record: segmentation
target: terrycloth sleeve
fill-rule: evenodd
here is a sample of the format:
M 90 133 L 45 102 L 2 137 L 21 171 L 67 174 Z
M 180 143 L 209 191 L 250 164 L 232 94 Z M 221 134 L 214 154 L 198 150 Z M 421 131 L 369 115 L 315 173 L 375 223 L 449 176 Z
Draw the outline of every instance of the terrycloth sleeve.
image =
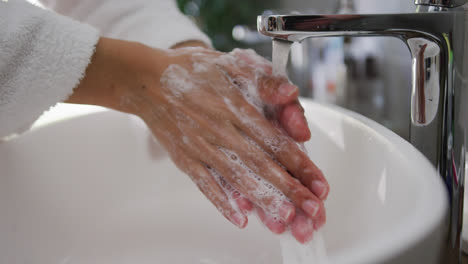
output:
M 58 102 L 66 99 L 83 76 L 93 54 L 95 45 L 99 37 L 98 31 L 92 27 L 35 6 L 23 0 L 0 0 L 0 137 L 24 131 L 46 110 Z
M 102 36 L 140 42 L 152 47 L 163 48 L 169 48 L 174 45 L 189 40 L 199 40 L 211 46 L 210 39 L 198 29 L 196 25 L 187 17 L 181 13 L 176 5 L 175 0 L 64 0 L 41 0 L 42 4 L 51 9 L 62 14 L 87 23 L 99 29 Z

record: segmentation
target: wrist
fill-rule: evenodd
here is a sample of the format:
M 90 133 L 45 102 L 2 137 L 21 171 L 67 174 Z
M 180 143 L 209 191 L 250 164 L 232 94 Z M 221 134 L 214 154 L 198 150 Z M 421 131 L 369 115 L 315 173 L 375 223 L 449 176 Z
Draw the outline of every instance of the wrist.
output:
M 159 80 L 162 73 L 168 65 L 168 60 L 164 51 L 152 48 L 138 43 L 106 38 L 101 38 L 98 43 L 90 64 L 88 66 L 84 77 L 66 102 L 72 103 L 97 105 L 106 107 L 125 112 L 132 112 L 132 109 L 122 103 L 122 99 L 144 87 L 159 85 Z

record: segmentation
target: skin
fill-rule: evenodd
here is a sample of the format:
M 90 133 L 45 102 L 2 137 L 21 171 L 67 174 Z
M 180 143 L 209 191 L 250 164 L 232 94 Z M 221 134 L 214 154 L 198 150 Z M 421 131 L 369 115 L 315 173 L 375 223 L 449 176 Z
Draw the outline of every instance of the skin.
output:
M 309 140 L 310 134 L 301 106 L 298 101 L 298 88 L 288 82 L 285 77 L 273 76 L 270 63 L 249 51 L 237 50 L 228 54 L 215 51 L 198 42 L 187 42 L 176 45 L 170 50 L 153 49 L 138 43 L 101 38 L 84 77 L 66 102 L 97 105 L 136 115 L 143 119 L 160 143 L 165 147 L 174 163 L 192 179 L 199 188 L 227 219 L 240 228 L 246 227 L 248 213 L 255 211 L 261 220 L 272 232 L 280 234 L 289 228 L 296 239 L 302 243 L 309 241 L 314 232 L 325 223 L 325 209 L 322 203 L 329 193 L 329 186 L 321 172 L 296 143 Z M 246 100 L 245 94 L 249 84 L 257 88 L 257 101 L 262 103 L 263 111 Z M 174 80 L 189 84 L 190 89 L 180 88 Z M 203 71 L 195 71 L 194 64 L 202 65 Z M 226 63 L 220 58 L 228 58 L 231 63 Z

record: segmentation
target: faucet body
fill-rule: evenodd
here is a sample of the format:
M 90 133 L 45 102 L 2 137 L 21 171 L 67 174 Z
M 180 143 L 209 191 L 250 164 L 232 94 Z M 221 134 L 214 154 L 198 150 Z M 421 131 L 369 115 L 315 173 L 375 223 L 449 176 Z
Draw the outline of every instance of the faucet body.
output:
M 422 152 L 434 165 L 446 184 L 450 198 L 450 208 L 448 218 L 447 250 L 441 263 L 460 263 L 460 245 L 463 209 L 464 181 L 468 118 L 468 11 L 466 7 L 451 8 L 465 4 L 466 0 L 415 0 L 417 4 L 432 5 L 427 12 L 420 12 L 404 14 L 348 15 L 271 15 L 258 17 L 258 31 L 277 40 L 298 42 L 311 37 L 352 36 L 392 36 L 400 39 L 408 45 L 412 58 L 411 124 L 409 124 L 410 136 L 409 142 Z

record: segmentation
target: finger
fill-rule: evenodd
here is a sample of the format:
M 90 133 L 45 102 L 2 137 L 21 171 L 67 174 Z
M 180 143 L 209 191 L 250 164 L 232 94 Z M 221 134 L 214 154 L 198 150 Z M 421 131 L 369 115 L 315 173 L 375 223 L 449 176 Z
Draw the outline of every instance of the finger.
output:
M 243 61 L 249 68 L 256 68 L 260 67 L 263 71 L 263 73 L 257 73 L 256 76 L 258 79 L 257 84 L 261 98 L 265 101 L 265 103 L 276 105 L 281 105 L 292 102 L 298 98 L 299 90 L 297 86 L 290 84 L 288 80 L 284 77 L 272 76 L 272 63 L 257 54 L 252 50 L 241 50 L 237 49 L 231 53 Z M 245 67 L 240 72 L 253 72 L 250 70 L 246 70 Z
M 216 207 L 228 220 L 240 228 L 243 228 L 247 225 L 248 221 L 247 217 L 241 213 L 236 211 L 232 206 L 229 201 L 229 199 L 220 187 L 216 182 L 211 176 L 209 172 L 200 164 L 198 165 L 193 165 L 191 169 L 192 171 L 196 169 L 200 172 L 194 173 L 193 177 L 199 176 L 198 180 L 194 180 L 199 188 L 205 195 Z
M 280 111 L 278 119 L 283 128 L 285 129 L 289 136 L 291 136 L 295 141 L 302 142 L 308 141 L 310 139 L 311 135 L 306 119 L 304 115 L 304 111 L 297 101 L 287 105 L 283 108 Z
M 295 216 L 296 209 L 293 204 L 292 204 L 288 202 L 282 202 L 284 203 L 280 206 L 279 211 L 280 219 L 286 224 L 288 224 L 292 222 Z
M 259 150 L 249 149 L 249 153 L 240 150 L 239 155 L 240 159 L 258 175 L 271 184 L 284 194 L 287 198 L 291 200 L 293 204 L 302 209 L 312 218 L 315 219 L 322 218 L 325 213 L 325 209 L 321 200 L 317 197 L 308 189 L 297 180 L 295 179 L 276 163 Z
M 305 215 L 302 211 L 298 210 L 297 214 L 292 224 L 291 225 L 291 232 L 298 242 L 304 244 L 308 242 L 312 239 L 314 231 L 314 224 L 312 220 Z
M 248 69 L 244 68 L 227 68 L 223 69 L 231 76 L 231 81 L 238 87 L 251 93 L 258 93 L 259 96 L 263 103 L 275 106 L 278 105 L 283 105 L 297 101 L 299 95 L 299 91 L 298 87 L 292 84 L 284 77 L 279 77 L 261 73 L 252 72 L 252 69 Z M 248 88 L 253 86 L 258 90 L 254 91 Z
M 268 77 L 269 78 L 263 78 L 258 85 L 258 91 L 261 101 L 267 104 L 266 109 L 273 109 L 273 114 L 270 121 L 274 122 L 279 121 L 281 125 L 293 139 L 299 142 L 303 142 L 310 139 L 310 131 L 305 118 L 303 110 L 298 101 L 298 97 L 299 91 L 297 87 L 288 83 L 281 79 Z M 244 91 L 244 97 L 251 97 L 248 90 L 249 82 L 247 77 L 239 76 L 242 74 L 239 74 L 233 78 L 233 84 L 235 85 Z
M 283 148 L 279 149 L 276 155 L 281 164 L 282 164 L 298 179 L 313 192 L 316 196 L 322 200 L 324 200 L 327 198 L 329 191 L 329 185 L 323 174 L 319 168 L 312 162 L 306 153 L 299 149 L 296 143 L 292 142 L 288 142 Z
M 237 139 L 235 145 L 232 145 L 233 151 L 222 150 L 228 158 L 232 156 L 237 164 L 244 168 L 247 167 L 254 173 L 254 177 L 258 176 L 266 182 L 273 185 L 273 186 L 269 188 L 274 188 L 286 196 L 296 206 L 303 209 L 310 217 L 314 218 L 323 217 L 322 214 L 325 214 L 325 210 L 323 206 L 323 202 L 318 198 L 309 190 L 297 180 L 288 173 L 279 165 L 274 161 L 264 152 L 260 148 L 256 143 L 247 139 Z M 261 185 L 257 185 L 257 189 L 261 189 Z M 276 204 L 279 205 L 276 200 Z
M 275 124 L 279 120 L 280 125 L 284 128 L 288 135 L 298 142 L 303 142 L 310 139 L 310 132 L 303 110 L 298 101 L 298 97 L 299 91 L 297 87 L 282 80 L 277 78 L 269 78 L 262 80 L 258 87 L 259 96 L 262 102 L 268 104 L 264 109 L 265 115 L 271 114 L 269 120 Z M 239 75 L 233 78 L 234 85 L 245 91 L 244 92 L 244 96 L 250 97 L 248 89 L 248 79 Z
M 291 200 L 297 207 L 301 208 L 313 218 L 317 217 L 324 212 L 323 203 L 319 200 L 318 195 L 308 190 L 302 183 L 297 181 L 279 165 L 264 154 L 263 149 L 270 150 L 270 154 L 283 159 L 283 160 L 278 159 L 282 165 L 286 166 L 289 171 L 299 172 L 292 164 L 298 161 L 284 156 L 290 155 L 295 156 L 300 155 L 301 161 L 306 160 L 319 172 L 318 168 L 310 161 L 305 153 L 300 150 L 296 143 L 289 138 L 285 136 L 254 109 L 249 110 L 249 106 L 244 106 L 244 111 L 239 113 L 239 123 L 242 129 L 256 138 L 248 143 L 244 140 L 239 139 L 231 146 L 245 164 L 261 177 L 272 184 Z M 253 146 L 258 143 L 257 147 Z M 290 163 L 284 162 L 285 160 Z
M 269 180 L 264 174 L 268 174 L 269 166 L 272 165 L 275 170 L 276 174 L 283 173 L 283 177 L 292 182 L 297 190 L 292 197 L 292 202 L 300 207 L 307 198 L 317 200 L 312 194 L 269 158 L 255 146 L 251 144 L 232 126 L 227 126 L 222 130 L 225 135 L 221 138 L 229 138 L 230 140 L 215 141 L 211 144 L 199 137 L 193 139 L 193 143 L 199 151 L 198 157 L 200 157 L 204 163 L 209 164 L 217 171 L 236 189 L 244 195 L 253 203 L 262 208 L 269 214 L 274 215 L 278 215 L 284 222 L 288 223 L 293 219 L 295 206 L 286 199 L 281 192 L 284 186 L 279 187 L 281 179 L 276 179 L 276 183 Z M 243 153 L 243 157 L 239 157 L 237 153 L 225 148 L 212 145 L 213 144 L 225 144 L 224 146 Z M 268 163 L 267 168 L 259 157 L 263 157 Z M 251 157 L 245 154 L 251 151 L 254 155 Z M 322 206 L 319 202 L 315 201 L 314 205 Z
M 261 208 L 257 208 L 256 211 L 262 223 L 272 232 L 276 234 L 282 234 L 286 229 L 286 225 L 278 219 L 270 215 L 266 214 L 265 213 Z
M 177 160 L 174 160 L 177 166 L 183 171 L 188 174 L 200 190 L 223 215 L 228 220 L 239 228 L 243 228 L 247 225 L 248 221 L 247 217 L 240 212 L 236 211 L 231 204 L 228 197 L 212 175 L 204 165 L 197 161 L 191 159 L 179 154 L 177 156 Z
M 235 125 L 244 133 L 260 146 L 260 148 L 266 151 L 270 154 L 286 167 L 288 171 L 304 185 L 308 187 L 316 196 L 323 200 L 327 197 L 329 190 L 329 185 L 322 173 L 318 168 L 291 138 L 287 137 L 281 130 L 277 128 L 252 106 L 248 105 L 248 103 L 244 103 L 242 107 L 244 111 L 239 111 L 235 113 L 236 119 Z
M 270 184 L 263 180 L 258 176 L 240 160 L 236 153 L 223 148 L 214 146 L 203 140 L 199 140 L 195 143 L 198 148 L 203 149 L 204 155 L 200 157 L 205 163 L 209 163 L 224 179 L 253 203 L 264 210 L 269 214 L 277 216 L 286 222 L 290 222 L 294 214 L 295 207 L 290 203 L 284 195 Z M 239 144 L 239 140 L 233 139 L 234 143 Z M 243 140 L 241 136 L 240 140 Z
M 230 184 L 218 173 L 212 168 L 208 168 L 208 169 L 217 182 L 221 187 L 231 201 L 235 202 L 236 205 L 243 214 L 246 214 L 253 210 L 253 206 L 251 202 L 246 198 L 236 189 Z
M 259 94 L 261 98 L 265 103 L 275 105 L 282 105 L 290 103 L 296 101 L 299 95 L 299 90 L 297 86 L 290 84 L 286 78 L 274 77 L 270 75 L 265 75 L 260 77 L 258 81 L 258 88 Z
M 278 215 L 279 219 L 288 224 L 294 219 L 295 213 L 295 206 L 284 198 L 278 189 L 271 185 L 270 183 L 260 179 L 259 175 L 255 175 L 252 169 L 247 169 L 247 176 L 254 179 L 257 183 L 257 187 L 251 196 L 254 202 L 257 201 L 259 202 L 256 202 L 270 214 L 274 215 Z M 219 147 L 219 150 L 229 159 L 234 163 L 245 169 L 246 165 L 235 152 Z M 243 143 L 238 141 L 238 145 Z
M 319 214 L 319 215 L 314 221 L 314 229 L 317 230 L 318 230 L 324 226 L 326 222 L 326 215 L 324 212 L 323 214 Z
M 306 119 L 304 115 L 304 111 L 298 101 L 298 88 L 295 86 L 288 83 L 274 84 L 280 88 L 275 88 L 273 83 L 275 79 L 269 79 L 270 84 L 264 84 L 259 87 L 260 98 L 263 103 L 267 103 L 263 110 L 265 116 L 275 125 L 279 122 L 279 124 L 294 141 L 303 142 L 310 139 L 310 131 Z M 245 78 L 237 77 L 233 81 L 239 88 L 244 90 L 244 97 L 250 97 L 249 92 L 246 90 L 248 85 Z M 280 91 L 285 91 L 284 88 L 286 88 L 286 95 L 282 95 Z M 245 98 L 244 99 L 249 100 L 249 98 Z
M 235 200 L 237 204 L 242 213 L 246 214 L 250 212 L 254 209 L 253 205 L 247 198 L 240 194 L 240 192 L 236 190 L 237 191 L 233 192 L 233 197 Z
M 239 190 L 253 203 L 271 215 L 274 215 L 288 224 L 293 220 L 295 213 L 295 209 L 294 205 L 287 201 L 285 197 L 270 184 L 253 175 L 253 172 L 245 169 L 245 165 L 238 163 L 234 163 L 227 159 L 222 164 L 218 163 L 213 165 L 223 171 L 223 175 L 225 175 L 226 180 L 232 184 L 235 188 Z M 234 173 L 229 169 L 234 167 L 237 172 Z M 247 206 L 242 205 L 242 209 L 248 209 Z M 224 153 L 219 153 L 220 157 Z

